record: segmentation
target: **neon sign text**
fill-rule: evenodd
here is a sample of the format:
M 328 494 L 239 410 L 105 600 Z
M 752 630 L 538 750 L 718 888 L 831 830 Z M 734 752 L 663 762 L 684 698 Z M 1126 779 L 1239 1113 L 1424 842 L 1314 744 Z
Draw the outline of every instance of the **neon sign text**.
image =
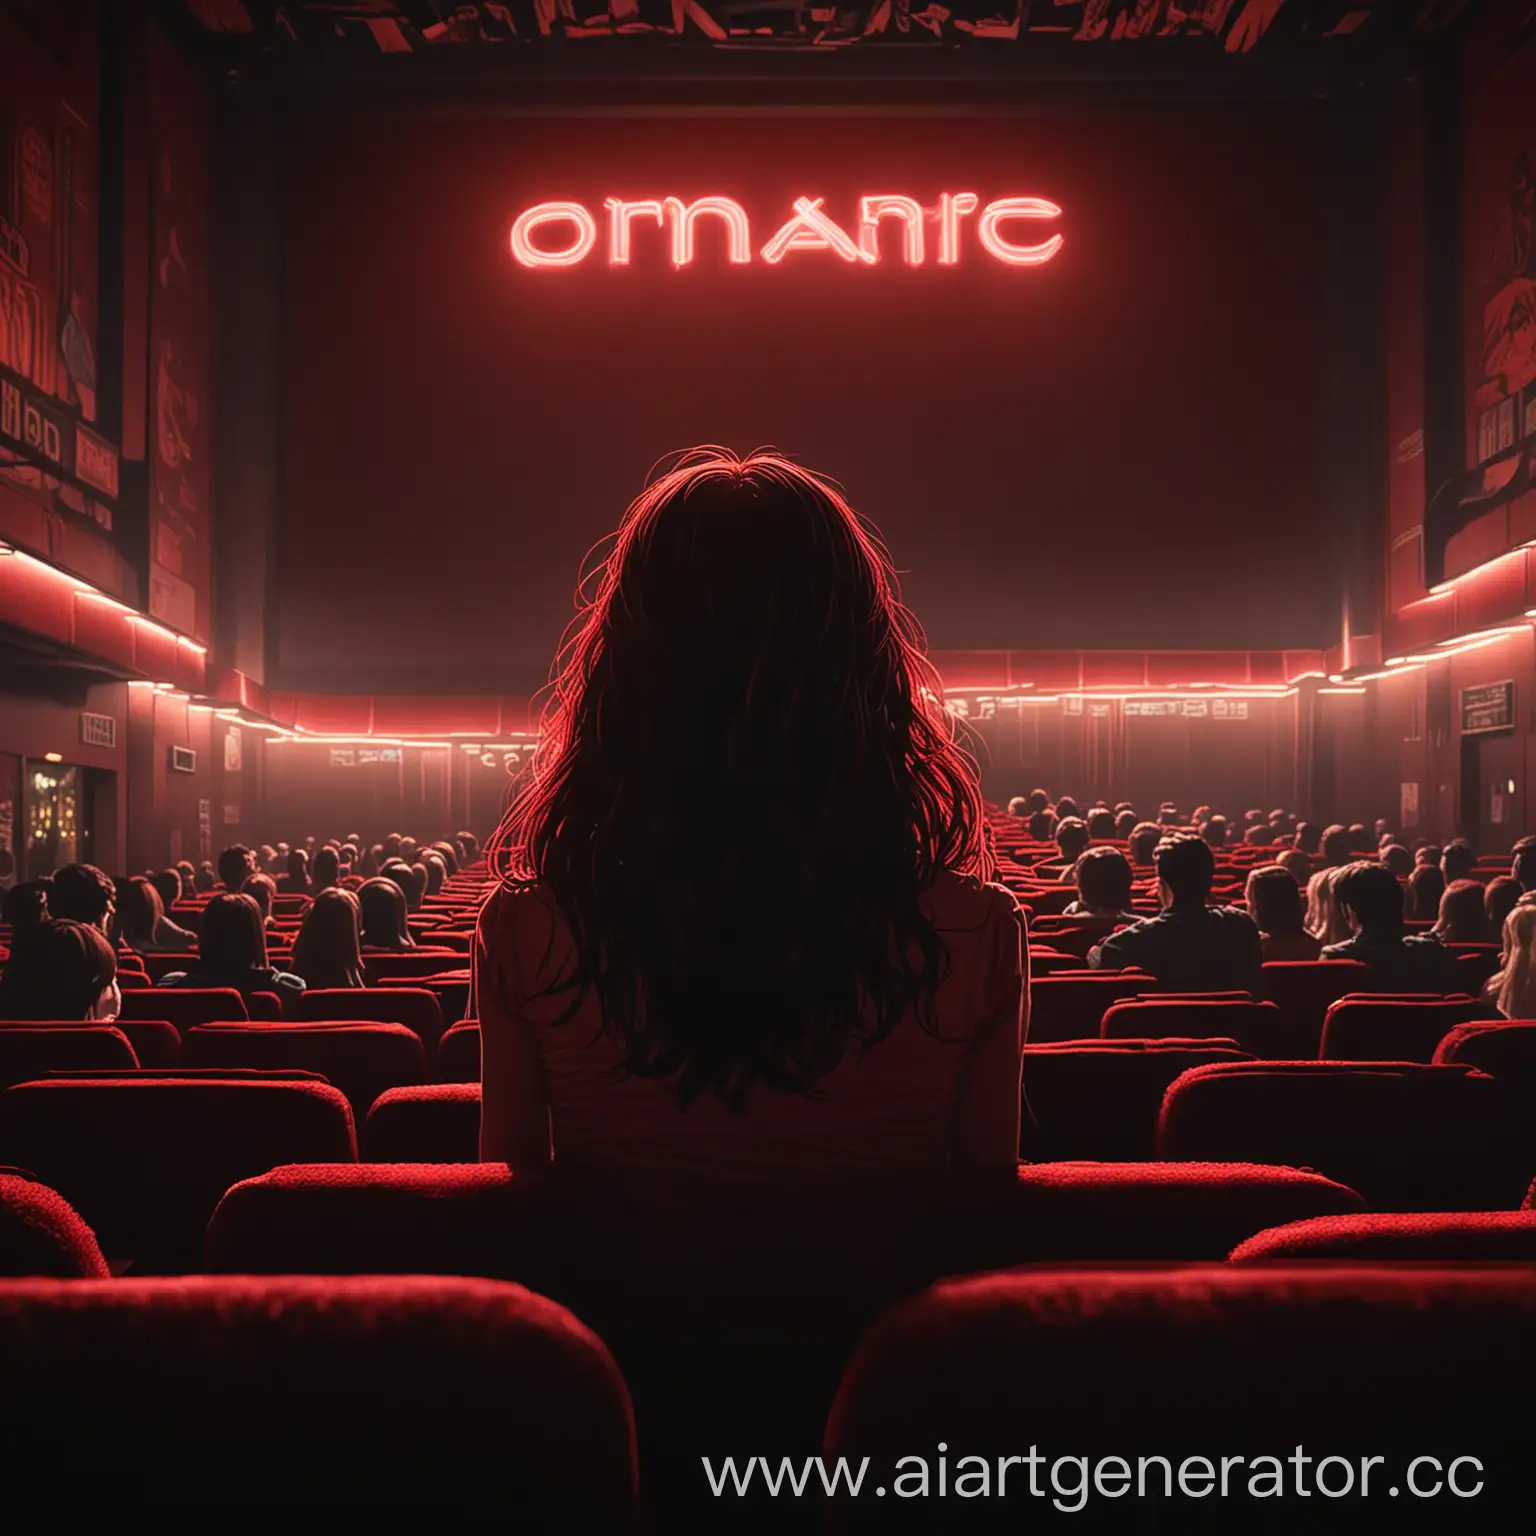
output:
M 720 250 L 731 266 L 759 261 L 775 267 L 794 257 L 816 253 L 853 265 L 873 266 L 888 258 L 912 267 L 925 265 L 934 244 L 936 265 L 959 265 L 971 230 L 981 252 L 1004 266 L 1040 267 L 1057 255 L 1065 241 L 1059 231 L 1033 241 L 1028 236 L 1061 217 L 1062 208 L 1047 199 L 1027 196 L 1002 197 L 983 205 L 975 192 L 944 192 L 930 208 L 903 194 L 883 193 L 861 196 L 852 233 L 827 210 L 824 197 L 795 197 L 789 216 L 755 252 L 749 214 L 735 199 L 711 194 L 688 202 L 678 197 L 606 198 L 603 207 L 608 265 L 630 267 L 640 253 L 665 247 L 675 270 L 694 263 L 701 237 Z M 517 215 L 510 232 L 511 255 L 529 269 L 574 267 L 596 252 L 600 236 L 599 218 L 581 202 L 551 201 L 533 205 Z

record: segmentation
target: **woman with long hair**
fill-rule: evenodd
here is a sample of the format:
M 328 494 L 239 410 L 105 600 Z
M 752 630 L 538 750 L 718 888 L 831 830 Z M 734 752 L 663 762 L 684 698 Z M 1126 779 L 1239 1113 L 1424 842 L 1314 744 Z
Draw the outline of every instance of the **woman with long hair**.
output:
M 272 968 L 269 960 L 261 910 L 253 898 L 243 893 L 222 893 L 214 896 L 204 908 L 198 954 L 188 971 L 168 974 L 161 979 L 159 986 L 189 988 L 233 988 L 244 994 L 267 991 L 284 998 L 305 991 L 305 983 L 299 976 Z
M 1323 944 L 1306 930 L 1300 888 L 1289 872 L 1277 863 L 1256 868 L 1249 873 L 1245 888 L 1245 902 L 1249 913 L 1260 930 L 1262 954 L 1265 961 L 1296 960 L 1317 960 Z
M 834 1170 L 911 1170 L 951 1163 L 1015 1166 L 1027 983 L 1021 915 L 1010 893 L 991 884 L 977 765 L 961 748 L 883 545 L 834 488 L 782 456 L 699 450 L 656 479 L 628 510 L 605 556 L 583 583 L 583 606 L 564 642 L 533 771 L 489 849 L 502 883 L 482 910 L 474 960 L 482 1039 L 481 1157 L 533 1171 L 551 1162 L 644 1181 L 669 1174 L 759 1180 Z
M 1536 1018 L 1536 904 L 1521 903 L 1510 912 L 1505 922 L 1503 936 L 1503 966 L 1486 985 L 1484 997 L 1493 1003 L 1504 1018 L 1527 1020 Z
M 1431 932 L 1445 943 L 1492 943 L 1498 935 L 1487 914 L 1485 892 L 1481 883 L 1472 879 L 1452 880 L 1441 897 L 1437 921 Z
M 342 874 L 341 862 L 338 850 L 329 844 L 317 850 L 312 861 L 312 888 L 315 894 L 339 886 Z
M 94 925 L 45 917 L 36 925 L 17 934 L 0 982 L 0 1021 L 58 1020 L 106 1023 L 116 1019 L 121 1003 L 115 951 L 103 933 Z
M 118 943 L 139 953 L 185 953 L 196 948 L 195 935 L 166 919 L 163 901 L 155 884 L 147 877 L 137 876 L 118 883 L 115 916 Z
M 350 890 L 333 887 L 318 892 L 304 918 L 292 950 L 291 963 L 294 970 L 311 989 L 360 988 L 367 985 L 360 949 L 359 901 Z
M 390 879 L 377 877 L 365 881 L 356 893 L 360 911 L 361 941 L 364 950 L 400 951 L 416 947 L 409 930 L 406 898 L 400 886 Z
M 1340 868 L 1330 866 L 1319 870 L 1310 877 L 1307 888 L 1307 906 L 1305 932 L 1318 940 L 1322 948 L 1350 940 L 1354 931 L 1337 897 L 1336 886 Z
M 1437 922 L 1440 915 L 1441 903 L 1447 887 L 1445 877 L 1437 864 L 1420 863 L 1410 875 L 1407 884 L 1407 916 L 1410 921 Z

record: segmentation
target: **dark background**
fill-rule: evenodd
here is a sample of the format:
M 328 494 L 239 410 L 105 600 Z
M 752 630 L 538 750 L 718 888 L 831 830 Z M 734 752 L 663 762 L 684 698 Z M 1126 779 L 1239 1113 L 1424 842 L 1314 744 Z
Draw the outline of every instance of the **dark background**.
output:
M 666 452 L 700 442 L 781 447 L 842 482 L 855 504 L 882 527 L 934 648 L 1277 647 L 1325 644 L 1338 622 L 1321 462 L 1328 243 L 1324 128 L 1303 110 L 1213 108 L 1087 117 L 456 118 L 368 113 L 305 116 L 290 132 L 285 163 L 283 453 L 276 619 L 279 678 L 292 686 L 453 687 L 456 675 L 521 691 L 543 682 L 582 562 Z M 1063 206 L 1064 251 L 1044 269 L 1007 269 L 979 252 L 971 219 L 963 265 L 866 269 L 817 253 L 726 269 L 707 220 L 696 266 L 674 274 L 659 234 L 636 224 L 636 265 L 610 269 L 603 241 L 580 268 L 528 272 L 509 258 L 506 235 L 517 210 L 547 198 L 584 201 L 605 233 L 604 196 L 733 195 L 749 210 L 758 249 L 804 192 L 852 229 L 860 192 L 902 191 L 932 205 L 942 190 L 1047 196 Z

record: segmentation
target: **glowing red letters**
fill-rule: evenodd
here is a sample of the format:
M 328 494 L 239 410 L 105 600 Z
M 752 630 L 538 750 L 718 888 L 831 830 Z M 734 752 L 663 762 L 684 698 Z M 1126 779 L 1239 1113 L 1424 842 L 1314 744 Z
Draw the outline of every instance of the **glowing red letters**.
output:
M 1000 197 L 983 206 L 975 192 L 945 192 L 931 208 L 904 194 L 868 194 L 859 199 L 857 224 L 852 234 L 827 211 L 823 197 L 795 197 L 790 215 L 754 254 L 749 216 L 742 205 L 729 197 L 605 199 L 607 258 L 610 266 L 632 266 L 638 244 L 648 248 L 661 236 L 676 270 L 694 263 L 702 227 L 732 266 L 760 261 L 777 266 L 795 254 L 819 252 L 853 265 L 875 265 L 899 246 L 901 260 L 908 266 L 923 266 L 929 257 L 928 225 L 936 226 L 936 264 L 951 267 L 961 262 L 968 221 L 974 218 L 975 241 L 986 255 L 1006 266 L 1037 267 L 1049 262 L 1065 243 L 1059 231 L 1040 241 L 1028 241 L 1029 225 L 1059 220 L 1062 208 L 1045 198 L 1021 196 Z M 576 267 L 597 249 L 600 221 L 581 202 L 552 201 L 533 205 L 519 214 L 511 227 L 510 246 L 514 259 L 528 269 Z

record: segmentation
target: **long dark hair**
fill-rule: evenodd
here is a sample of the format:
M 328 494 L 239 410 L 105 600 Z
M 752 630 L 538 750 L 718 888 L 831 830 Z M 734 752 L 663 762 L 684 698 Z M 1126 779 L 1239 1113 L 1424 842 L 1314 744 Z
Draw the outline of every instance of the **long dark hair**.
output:
M 506 883 L 541 882 L 566 920 L 575 945 L 574 966 L 547 990 L 571 995 L 565 1021 L 595 992 L 606 1034 L 621 1045 L 629 1074 L 675 1080 L 680 1106 L 711 1089 L 738 1110 L 755 1084 L 808 1095 L 855 1043 L 861 1051 L 883 1040 L 910 1009 L 928 1032 L 949 956 L 919 898 L 941 872 L 990 875 L 976 762 L 961 746 L 882 542 L 829 483 L 777 455 L 702 449 L 682 457 L 639 497 L 583 575 L 579 612 L 562 645 L 533 768 L 488 851 Z

